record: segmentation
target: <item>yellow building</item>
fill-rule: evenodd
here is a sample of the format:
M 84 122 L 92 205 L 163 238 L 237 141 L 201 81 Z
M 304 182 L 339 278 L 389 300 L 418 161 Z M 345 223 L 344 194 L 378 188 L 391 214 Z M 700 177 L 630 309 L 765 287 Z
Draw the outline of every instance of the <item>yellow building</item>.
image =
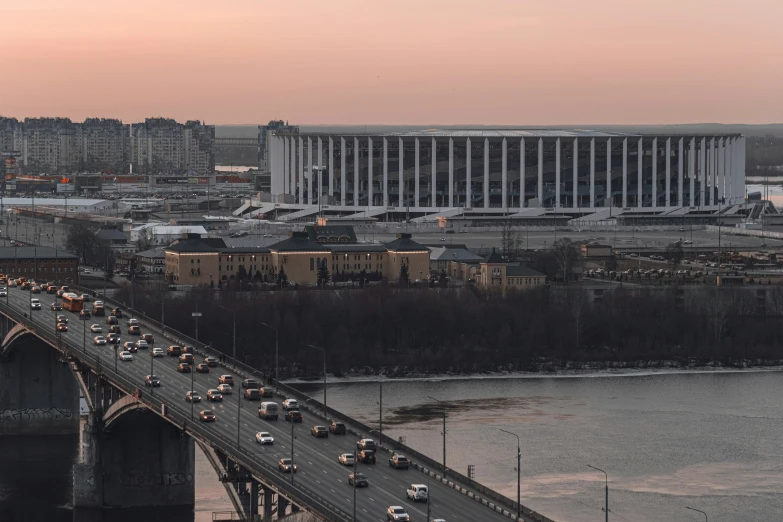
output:
M 166 248 L 166 278 L 173 283 L 184 285 L 217 285 L 236 279 L 241 274 L 247 274 L 248 278 L 275 283 L 283 270 L 290 284 L 317 284 L 319 268 L 325 261 L 333 281 L 353 280 L 363 273 L 369 279 L 399 280 L 404 265 L 410 279 L 429 274 L 429 250 L 412 240 L 411 234 L 398 234 L 397 239 L 385 244 L 359 244 L 351 226 L 307 226 L 303 232 L 292 232 L 288 238 L 267 246 L 237 245 L 220 238 L 183 238 Z

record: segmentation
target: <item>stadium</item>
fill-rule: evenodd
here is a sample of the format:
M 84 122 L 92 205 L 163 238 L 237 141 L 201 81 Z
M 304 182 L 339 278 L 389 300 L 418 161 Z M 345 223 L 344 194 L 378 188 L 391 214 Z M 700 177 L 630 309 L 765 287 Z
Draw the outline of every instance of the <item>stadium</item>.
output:
M 244 205 L 236 214 L 267 216 L 289 221 L 312 221 L 317 215 L 339 220 L 419 221 L 448 219 L 511 219 L 542 223 L 548 218 L 592 220 L 598 221 L 631 216 L 661 220 L 738 214 L 745 199 L 745 137 L 735 134 L 711 135 L 647 135 L 584 130 L 429 130 L 412 132 L 357 134 L 277 132 L 269 136 L 268 153 L 271 193 Z

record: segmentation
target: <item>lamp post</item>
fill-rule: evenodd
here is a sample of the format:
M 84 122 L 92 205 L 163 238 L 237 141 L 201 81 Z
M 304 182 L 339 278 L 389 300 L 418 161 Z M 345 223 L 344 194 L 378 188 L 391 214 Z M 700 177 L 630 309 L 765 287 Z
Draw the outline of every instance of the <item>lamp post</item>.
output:
M 218 305 L 218 307 L 228 311 L 232 313 L 233 323 L 233 331 L 232 352 L 232 358 L 236 365 L 236 315 L 235 311 L 222 305 Z
M 191 371 L 190 369 L 191 377 L 190 397 L 191 407 L 191 419 L 193 422 L 194 418 L 194 402 L 193 398 L 194 388 L 194 373 L 195 373 L 193 368 L 191 365 Z
M 279 370 L 279 332 L 277 328 L 270 325 L 266 323 L 260 323 L 264 326 L 275 331 L 275 391 L 278 392 Z
M 517 449 L 517 520 L 521 519 L 521 458 L 520 439 L 518 435 L 509 431 L 503 429 L 499 429 L 499 431 L 515 436 L 517 439 L 518 444 Z
M 150 375 L 151 379 L 154 375 L 154 362 L 155 358 L 154 349 L 152 349 L 150 354 L 151 356 L 150 361 L 151 359 Z M 150 381 L 150 391 L 151 395 L 154 395 L 154 387 Z M 192 415 L 192 410 L 191 413 Z
M 607 472 L 601 469 L 588 464 L 587 466 L 590 468 L 605 474 L 605 509 L 604 507 L 605 513 L 605 521 L 608 522 L 609 518 L 608 497 L 609 499 L 608 480 L 608 476 Z
M 323 400 L 324 418 L 326 419 L 328 418 L 327 413 L 327 391 L 326 368 L 326 353 L 325 348 L 312 345 L 307 345 L 310 347 L 317 350 L 323 352 L 324 357 L 323 364 L 324 386 L 324 396 Z
M 382 414 L 383 410 L 383 395 L 382 388 L 383 390 L 382 382 L 380 382 L 379 397 L 379 444 L 383 447 L 383 418 Z
M 291 485 L 294 485 L 295 466 L 294 457 L 294 423 L 292 419 L 291 424 Z
M 240 434 L 241 412 L 241 393 L 235 388 L 238 401 L 237 404 L 238 409 L 237 412 L 237 449 L 239 452 L 240 446 Z M 293 420 L 292 423 L 293 426 Z
M 443 414 L 443 464 L 442 462 L 444 476 L 445 478 L 446 470 L 446 432 L 447 434 L 446 425 L 446 414 L 445 403 L 440 400 L 430 396 L 427 397 L 445 406 L 442 406 Z
M 86 317 L 80 315 L 79 319 L 83 321 L 83 352 L 86 353 Z
M 707 513 L 701 510 L 694 508 L 686 506 L 686 509 L 701 513 L 702 514 L 705 516 L 705 522 L 708 522 L 708 517 Z
M 358 456 L 356 451 L 354 448 L 354 455 L 353 478 L 353 522 L 356 522 L 356 493 L 357 485 L 356 487 L 357 477 L 357 470 Z
M 117 373 L 117 369 L 118 353 L 118 346 L 117 344 L 113 344 L 114 351 L 115 355 L 115 362 L 114 369 L 115 373 Z

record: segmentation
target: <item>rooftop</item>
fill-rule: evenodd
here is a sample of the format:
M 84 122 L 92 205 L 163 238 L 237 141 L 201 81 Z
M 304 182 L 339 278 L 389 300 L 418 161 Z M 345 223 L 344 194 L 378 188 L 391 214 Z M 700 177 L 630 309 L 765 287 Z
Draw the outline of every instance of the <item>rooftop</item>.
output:
M 500 129 L 483 128 L 473 129 L 441 129 L 434 128 L 429 129 L 389 132 L 301 132 L 302 135 L 387 137 L 434 138 L 586 138 L 648 136 L 678 136 L 682 135 L 693 136 L 726 136 L 739 134 L 725 133 L 673 133 L 669 132 L 649 133 L 626 133 L 602 130 L 582 129 L 557 129 L 553 128 L 539 129 L 534 128 Z M 300 133 L 282 130 L 277 132 L 278 135 L 299 135 Z
M 157 248 L 155 249 L 151 249 L 136 253 L 136 257 L 149 258 L 165 258 L 165 250 L 161 248 Z
M 525 265 L 514 263 L 506 266 L 506 277 L 545 277 L 545 274 L 539 272 Z
M 383 245 L 390 251 L 405 251 L 409 252 L 420 251 L 428 252 L 427 248 L 413 240 L 411 234 L 405 233 L 398 233 L 396 239 Z
M 74 255 L 63 250 L 40 246 L 38 247 L 25 246 L 23 247 L 0 247 L 0 259 L 64 259 L 79 259 Z

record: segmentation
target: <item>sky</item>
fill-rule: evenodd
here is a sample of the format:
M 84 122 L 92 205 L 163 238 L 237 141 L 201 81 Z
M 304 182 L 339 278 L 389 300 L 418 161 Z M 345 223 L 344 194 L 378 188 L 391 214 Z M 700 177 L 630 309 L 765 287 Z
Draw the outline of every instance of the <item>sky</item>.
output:
M 211 124 L 256 124 L 279 118 L 298 124 L 459 124 L 516 125 L 719 123 L 782 123 L 783 117 L 783 0 L 309 0 L 287 1 L 255 0 L 3 0 L 0 4 L 0 115 L 16 117 L 59 116 L 80 120 L 89 117 L 113 117 L 131 123 L 155 116 L 203 120 Z

